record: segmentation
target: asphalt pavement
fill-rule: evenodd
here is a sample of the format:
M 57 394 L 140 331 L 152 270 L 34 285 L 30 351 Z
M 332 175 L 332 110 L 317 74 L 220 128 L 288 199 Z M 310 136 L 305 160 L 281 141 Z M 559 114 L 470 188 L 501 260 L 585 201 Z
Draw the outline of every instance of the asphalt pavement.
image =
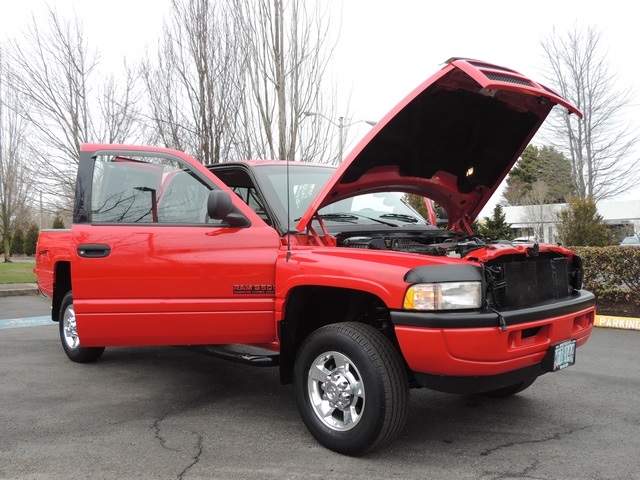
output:
M 199 478 L 226 479 L 462 479 L 485 480 L 512 479 L 640 479 L 640 412 L 637 399 L 640 391 L 639 332 L 597 328 L 588 343 L 577 351 L 577 363 L 566 370 L 541 377 L 527 391 L 506 400 L 451 395 L 425 390 L 412 390 L 408 425 L 395 443 L 385 449 L 357 459 L 333 453 L 315 442 L 298 416 L 291 386 L 279 386 L 277 369 L 243 366 L 178 348 L 107 348 L 103 357 L 94 364 L 76 364 L 68 361 L 60 346 L 56 323 L 43 326 L 0 329 L 0 479 L 140 478 L 144 479 Z M 5 318 L 46 316 L 50 303 L 44 297 L 0 297 L 0 314 Z

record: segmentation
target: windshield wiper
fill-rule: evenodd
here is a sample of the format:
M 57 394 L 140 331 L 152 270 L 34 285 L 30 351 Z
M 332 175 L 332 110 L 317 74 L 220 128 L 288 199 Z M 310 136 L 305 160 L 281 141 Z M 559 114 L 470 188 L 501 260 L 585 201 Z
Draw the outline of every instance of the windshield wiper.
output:
M 390 213 L 386 213 L 388 214 L 383 214 L 379 216 L 382 218 L 393 218 L 408 222 L 409 223 L 417 223 L 420 221 L 414 217 L 410 215 L 404 214 Z
M 326 214 L 320 214 L 319 216 L 324 219 L 329 219 L 335 221 L 350 221 L 357 220 L 358 216 L 352 214 L 342 213 L 328 213 Z
M 324 219 L 325 218 L 333 220 L 340 219 L 354 219 L 363 218 L 375 222 L 383 224 L 387 226 L 394 227 L 398 227 L 398 225 L 378 219 L 370 217 L 356 213 L 351 212 L 349 213 L 333 213 L 323 214 L 319 215 Z
M 392 227 L 398 227 L 398 225 L 393 223 L 388 222 L 375 218 L 359 214 L 354 214 L 361 218 L 363 218 Z
M 388 222 L 378 219 L 359 214 L 353 213 L 328 213 L 324 214 L 318 214 L 322 219 L 326 219 L 339 222 L 343 221 L 347 222 L 357 220 L 360 218 L 362 218 L 391 227 L 398 227 L 398 225 L 393 223 Z M 293 220 L 297 222 L 300 218 Z
M 358 216 L 350 214 L 342 213 L 328 213 L 326 214 L 320 214 L 319 216 L 324 219 L 328 219 L 337 221 L 346 220 L 357 220 Z M 293 220 L 296 222 L 300 221 L 302 217 L 299 217 Z

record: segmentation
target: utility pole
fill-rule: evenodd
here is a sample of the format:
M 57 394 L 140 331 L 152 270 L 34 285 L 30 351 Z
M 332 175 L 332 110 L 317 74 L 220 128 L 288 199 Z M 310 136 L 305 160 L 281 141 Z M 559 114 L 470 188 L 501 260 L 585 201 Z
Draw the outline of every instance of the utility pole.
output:
M 351 123 L 347 124 L 344 123 L 344 117 L 338 117 L 338 123 L 335 122 L 328 117 L 323 114 L 309 111 L 305 111 L 300 114 L 304 117 L 309 116 L 315 116 L 320 117 L 324 119 L 330 123 L 338 128 L 339 132 L 338 153 L 337 164 L 340 164 L 342 162 L 344 154 L 344 140 L 345 136 L 344 132 L 346 128 L 359 123 L 365 123 L 371 126 L 375 126 L 377 122 L 370 120 L 357 120 Z
M 3 187 L 3 183 L 5 178 L 3 164 L 3 139 L 4 135 L 3 124 L 3 101 L 4 103 L 3 92 L 2 78 L 3 70 L 3 60 L 2 51 L 0 48 L 0 201 L 4 207 Z
M 344 119 L 341 115 L 341 117 L 339 117 L 339 122 L 338 126 L 339 130 L 339 152 L 338 163 L 341 163 L 343 159 L 344 143 L 343 138 L 344 140 Z

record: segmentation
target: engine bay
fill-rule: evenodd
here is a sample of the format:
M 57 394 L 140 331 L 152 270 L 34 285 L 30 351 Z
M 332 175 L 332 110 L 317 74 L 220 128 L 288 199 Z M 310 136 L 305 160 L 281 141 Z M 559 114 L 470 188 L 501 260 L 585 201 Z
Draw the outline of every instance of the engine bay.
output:
M 465 235 L 460 233 L 443 230 L 436 229 L 432 230 L 409 232 L 375 232 L 341 233 L 336 236 L 338 246 L 354 248 L 394 251 L 439 256 L 447 256 L 457 258 L 463 258 L 471 252 L 489 245 L 481 237 Z

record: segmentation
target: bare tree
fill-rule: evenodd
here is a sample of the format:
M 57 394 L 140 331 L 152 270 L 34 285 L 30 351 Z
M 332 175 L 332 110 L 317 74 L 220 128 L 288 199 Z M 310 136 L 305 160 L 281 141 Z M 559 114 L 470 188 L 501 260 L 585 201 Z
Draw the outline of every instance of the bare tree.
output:
M 554 206 L 549 204 L 550 194 L 550 188 L 543 180 L 536 180 L 531 186 L 530 190 L 523 196 L 522 203 L 524 205 L 523 210 L 525 218 L 523 219 L 534 232 L 534 236 L 541 241 L 545 241 L 544 232 L 545 224 L 552 224 L 555 219 Z M 548 239 L 548 241 L 553 241 L 553 239 Z
M 111 75 L 96 79 L 100 74 L 98 53 L 90 48 L 85 38 L 82 25 L 76 17 L 71 21 L 61 18 L 53 8 L 47 8 L 44 23 L 33 17 L 22 39 L 14 39 L 9 48 L 8 55 L 11 68 L 16 74 L 16 86 L 21 103 L 19 110 L 31 127 L 32 133 L 29 138 L 35 157 L 31 164 L 37 166 L 41 180 L 40 189 L 61 199 L 60 208 L 69 208 L 73 197 L 75 174 L 81 145 L 86 142 L 121 142 L 130 141 L 136 136 L 135 83 L 132 71 L 125 68 L 123 81 L 119 82 Z
M 138 88 L 137 72 L 128 65 L 125 60 L 122 72 L 117 77 L 113 74 L 101 77 L 102 81 L 98 84 L 97 106 L 96 111 L 90 103 L 89 107 L 94 118 L 94 141 L 108 143 L 135 143 L 144 136 L 140 113 L 141 93 Z M 90 137 L 87 141 L 91 141 Z
M 149 141 L 188 152 L 206 164 L 219 162 L 231 158 L 269 158 L 319 160 L 333 145 L 337 132 L 331 123 L 303 114 L 312 112 L 331 119 L 333 98 L 329 101 L 322 81 L 331 51 L 328 33 L 328 17 L 318 1 L 311 4 L 297 0 L 283 4 L 282 0 L 236 0 L 228 3 L 209 0 L 173 0 L 170 19 L 165 26 L 156 59 L 147 58 L 140 69 L 146 88 L 150 111 L 149 118 L 154 125 Z
M 507 187 L 503 193 L 503 197 L 507 204 L 511 206 L 520 205 L 524 205 L 524 198 L 527 192 L 525 184 L 521 182 L 515 181 L 507 176 Z
M 17 227 L 26 222 L 28 197 L 33 177 L 29 175 L 24 167 L 25 140 L 27 128 L 26 122 L 18 115 L 17 106 L 17 94 L 13 87 L 14 78 L 5 68 L 2 53 L 0 49 L 0 239 L 3 245 L 5 262 L 9 262 L 11 255 L 11 239 Z
M 189 152 L 205 164 L 217 163 L 229 156 L 234 146 L 240 107 L 241 81 L 240 34 L 229 13 L 226 4 L 208 0 L 172 0 L 170 21 L 164 27 L 163 36 L 159 43 L 157 62 L 154 66 L 149 58 L 143 63 L 141 71 L 146 87 L 157 140 L 166 146 Z
M 554 118 L 552 125 L 554 137 L 559 144 L 567 147 L 572 165 L 572 174 L 579 198 L 592 198 L 597 201 L 622 193 L 638 184 L 638 158 L 631 158 L 638 139 L 631 126 L 623 120 L 622 113 L 629 103 L 632 91 L 615 89 L 616 76 L 611 71 L 602 48 L 601 34 L 593 27 L 561 33 L 555 31 L 540 43 L 552 68 L 549 78 L 563 96 L 573 102 L 585 114 L 582 121 L 565 113 Z
M 319 161 L 332 146 L 332 132 L 336 128 L 329 122 L 319 121 L 318 117 L 301 123 L 306 113 L 319 113 L 329 119 L 333 117 L 332 99 L 323 81 L 333 46 L 329 33 L 330 18 L 326 7 L 320 2 L 269 0 L 234 0 L 234 15 L 246 41 L 242 42 L 247 94 L 244 99 L 243 114 L 243 144 L 240 148 L 248 156 L 254 155 L 265 158 L 312 160 Z

